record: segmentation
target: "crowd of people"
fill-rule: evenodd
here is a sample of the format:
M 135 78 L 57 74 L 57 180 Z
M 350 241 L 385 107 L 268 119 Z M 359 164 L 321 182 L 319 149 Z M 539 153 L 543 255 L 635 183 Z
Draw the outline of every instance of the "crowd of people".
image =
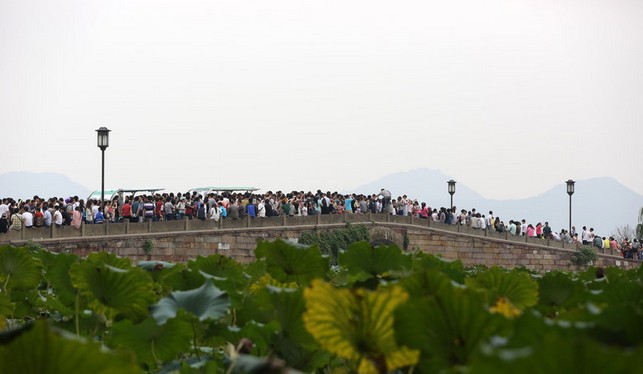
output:
M 263 194 L 245 192 L 197 193 L 156 193 L 152 195 L 115 196 L 112 200 L 101 206 L 100 199 L 85 201 L 76 197 L 43 199 L 37 196 L 24 201 L 4 198 L 0 206 L 0 233 L 15 230 L 30 229 L 34 227 L 67 226 L 79 229 L 82 224 L 98 224 L 128 221 L 134 223 L 191 219 L 210 220 L 271 217 L 276 216 L 305 216 L 319 214 L 346 214 L 387 213 L 393 215 L 412 216 L 446 224 L 470 226 L 475 229 L 490 230 L 508 234 L 590 245 L 596 247 L 598 251 L 619 253 L 626 258 L 643 260 L 643 251 L 637 239 L 622 238 L 620 242 L 613 237 L 603 238 L 584 226 L 579 238 L 575 226 L 569 231 L 564 229 L 553 231 L 548 222 L 535 224 L 527 223 L 525 219 L 504 221 L 494 215 L 493 211 L 483 214 L 473 209 L 469 210 L 443 207 L 435 208 L 404 195 L 393 198 L 389 191 L 383 188 L 380 192 L 368 195 L 360 194 L 341 194 L 337 192 L 312 192 L 294 191 L 286 193 L 269 191 Z

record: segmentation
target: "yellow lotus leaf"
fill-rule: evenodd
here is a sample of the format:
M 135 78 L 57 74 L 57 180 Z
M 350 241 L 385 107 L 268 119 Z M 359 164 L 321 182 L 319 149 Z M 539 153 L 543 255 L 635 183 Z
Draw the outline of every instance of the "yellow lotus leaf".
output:
M 396 286 L 376 291 L 339 289 L 321 280 L 313 280 L 310 286 L 303 291 L 307 309 L 303 316 L 305 327 L 324 349 L 343 358 L 357 363 L 359 373 L 377 373 L 382 370 L 389 371 L 416 364 L 419 358 L 419 351 L 396 345 L 394 330 L 394 309 L 408 299 L 408 295 L 401 287 Z
M 520 315 L 521 311 L 510 302 L 507 298 L 503 297 L 499 297 L 496 302 L 489 310 L 493 313 L 500 314 L 508 318 L 513 318 Z
M 281 288 L 297 288 L 298 286 L 296 282 L 284 283 L 280 282 L 271 277 L 269 274 L 265 274 L 261 277 L 250 286 L 249 291 L 252 295 L 256 293 L 267 286 L 273 286 Z

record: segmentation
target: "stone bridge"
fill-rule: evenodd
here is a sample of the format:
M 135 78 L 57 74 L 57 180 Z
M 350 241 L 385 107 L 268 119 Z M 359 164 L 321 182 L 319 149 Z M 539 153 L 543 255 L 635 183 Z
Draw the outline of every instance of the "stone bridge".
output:
M 344 227 L 348 224 L 368 225 L 372 239 L 389 239 L 408 251 L 420 251 L 436 254 L 448 259 L 461 259 L 465 266 L 478 265 L 512 267 L 523 266 L 534 271 L 563 270 L 579 270 L 570 260 L 578 245 L 476 229 L 458 225 L 447 225 L 409 216 L 370 214 L 319 215 L 300 217 L 286 217 L 227 219 L 212 221 L 188 220 L 159 222 L 82 225 L 79 230 L 69 226 L 25 229 L 0 235 L 0 244 L 24 245 L 30 241 L 37 243 L 54 252 L 76 253 L 82 256 L 94 251 L 105 250 L 133 260 L 156 260 L 176 262 L 186 261 L 199 255 L 205 256 L 217 253 L 231 257 L 240 262 L 254 262 L 254 250 L 258 240 L 272 240 L 279 238 L 297 241 L 302 233 L 317 230 L 321 232 Z M 639 263 L 611 253 L 599 254 L 596 266 L 638 267 Z

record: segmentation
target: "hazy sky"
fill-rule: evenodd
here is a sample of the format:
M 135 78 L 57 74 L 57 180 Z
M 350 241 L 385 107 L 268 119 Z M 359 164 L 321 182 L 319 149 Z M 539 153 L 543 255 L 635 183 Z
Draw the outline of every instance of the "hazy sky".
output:
M 391 173 L 419 168 L 438 169 L 491 199 L 521 198 L 535 195 L 567 180 L 609 175 L 639 193 L 643 191 L 643 2 L 639 0 L 429 1 L 177 1 L 58 1 L 0 0 L 0 99 L 1 153 L 0 171 L 60 172 L 91 189 L 100 189 L 100 151 L 96 145 L 96 130 L 103 125 L 112 130 L 106 156 L 106 187 L 163 187 L 175 191 L 210 185 L 250 185 L 273 190 L 348 190 Z

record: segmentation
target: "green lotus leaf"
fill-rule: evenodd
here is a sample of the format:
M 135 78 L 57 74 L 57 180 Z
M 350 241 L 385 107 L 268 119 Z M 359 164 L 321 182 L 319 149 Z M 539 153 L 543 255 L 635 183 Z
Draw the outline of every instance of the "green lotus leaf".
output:
M 194 260 L 189 262 L 188 266 L 192 271 L 201 272 L 204 277 L 213 279 L 217 285 L 229 292 L 244 287 L 247 280 L 243 274 L 243 270 L 240 264 L 230 257 L 215 254 L 205 257 L 199 256 Z
M 455 281 L 461 284 L 464 284 L 465 274 L 463 264 L 460 259 L 454 260 L 449 260 L 430 254 L 420 252 L 413 255 L 413 261 L 412 266 L 415 271 L 428 270 L 434 270 L 441 271 Z
M 87 256 L 86 261 L 93 262 L 99 264 L 103 264 L 111 266 L 116 268 L 123 269 L 127 270 L 133 267 L 129 258 L 125 257 L 120 257 L 112 253 L 104 251 L 100 251 L 98 252 L 92 252 Z
M 39 321 L 32 325 L 26 325 L 17 331 L 11 331 L 0 336 L 0 373 L 33 374 L 39 374 L 43 373 L 54 374 L 82 373 L 113 374 L 142 373 L 136 364 L 133 356 L 107 351 L 98 344 L 93 342 L 78 339 L 61 330 L 49 327 L 46 321 Z
M 262 314 L 266 319 L 277 323 L 278 328 L 269 340 L 271 350 L 279 357 L 286 361 L 287 366 L 306 372 L 313 372 L 328 361 L 328 354 L 322 350 L 306 328 L 302 318 L 305 308 L 302 288 L 284 288 L 268 286 L 257 293 L 256 298 L 260 308 L 257 312 Z
M 562 311 L 576 307 L 579 303 L 587 297 L 588 293 L 582 283 L 574 280 L 566 274 L 561 272 L 549 272 L 537 280 L 539 285 L 539 294 L 538 309 L 546 315 L 550 317 L 555 317 Z
M 444 273 L 436 271 L 425 270 L 423 271 L 417 271 L 405 278 L 401 279 L 399 283 L 409 294 L 412 299 L 418 298 L 435 297 L 452 291 L 454 287 L 449 277 Z
M 507 299 L 517 308 L 521 310 L 534 305 L 538 302 L 538 284 L 528 273 L 518 270 L 507 271 L 495 266 L 486 271 L 479 272 L 474 276 L 466 279 L 465 283 L 470 287 L 483 291 L 487 297 L 487 305 L 491 306 L 496 304 L 499 299 L 503 298 Z
M 73 285 L 70 276 L 70 272 L 71 266 L 79 261 L 79 257 L 73 254 L 59 253 L 57 254 L 50 254 L 50 256 L 45 264 L 46 268 L 46 277 L 54 291 L 56 296 L 64 303 L 71 304 L 75 301 L 78 290 Z
M 4 292 L 15 288 L 28 289 L 33 288 L 39 285 L 42 278 L 42 266 L 39 260 L 32 255 L 27 248 L 21 247 L 15 247 L 8 245 L 0 247 L 0 290 Z
M 382 370 L 386 372 L 416 364 L 420 352 L 397 344 L 393 327 L 395 309 L 408 300 L 408 294 L 399 286 L 373 291 L 362 289 L 352 290 L 336 288 L 318 279 L 312 281 L 310 286 L 303 291 L 306 302 L 306 311 L 303 316 L 305 327 L 323 349 L 347 360 L 354 365 L 359 373 L 375 373 Z
M 230 303 L 228 295 L 225 291 L 220 290 L 213 285 L 211 280 L 206 280 L 204 284 L 199 288 L 187 291 L 174 291 L 169 296 L 162 299 L 155 305 L 151 309 L 152 317 L 156 320 L 158 324 L 164 324 L 167 320 L 176 316 L 178 310 L 182 309 L 197 317 L 201 321 L 209 319 L 215 320 L 223 316 L 227 313 Z
M 6 319 L 11 318 L 14 311 L 14 307 L 8 294 L 0 294 L 0 331 L 4 330 Z
M 591 295 L 590 300 L 600 308 L 602 312 L 595 316 L 596 328 L 595 333 L 604 343 L 630 346 L 643 344 L 643 282 L 631 279 L 630 275 L 616 276 L 612 275 L 604 285 L 602 291 Z
M 139 268 L 146 270 L 154 282 L 157 289 L 157 293 L 161 295 L 165 295 L 176 289 L 183 289 L 181 288 L 176 288 L 178 284 L 183 284 L 182 273 L 185 269 L 185 265 L 181 263 L 173 263 L 161 261 L 139 261 L 137 264 Z M 187 287 L 184 289 L 189 289 L 197 287 L 204 281 L 200 276 L 194 287 Z
M 317 247 L 306 247 L 293 245 L 279 239 L 272 242 L 263 241 L 258 243 L 255 254 L 258 260 L 265 260 L 266 264 L 266 268 L 271 277 L 279 282 L 288 284 L 294 282 L 300 285 L 307 285 L 312 279 L 324 277 L 329 267 L 327 259 L 323 258 Z
M 517 345 L 512 336 L 506 344 L 486 344 L 482 350 L 482 355 L 477 356 L 468 371 L 476 373 L 516 373 L 539 374 L 566 373 L 629 373 L 640 372 L 639 358 L 643 352 L 643 348 L 639 347 L 635 350 L 630 350 L 619 347 L 611 347 L 591 339 L 581 332 L 572 329 L 550 328 L 543 326 L 534 326 L 530 328 L 523 326 L 518 329 L 530 329 L 533 337 L 525 339 L 525 333 L 521 332 L 521 344 Z
M 283 335 L 303 346 L 312 349 L 318 348 L 313 338 L 306 329 L 302 317 L 305 310 L 305 304 L 303 296 L 303 289 L 288 289 L 273 287 L 268 287 L 267 290 L 270 296 L 270 304 L 274 315 L 273 319 L 279 322 Z
M 389 246 L 384 245 L 375 247 L 365 241 L 352 243 L 349 248 L 339 256 L 339 264 L 348 269 L 349 273 L 354 275 L 362 273 L 372 277 L 381 276 L 393 270 L 409 269 L 411 264 L 411 258 L 405 255 L 398 247 L 393 245 Z
M 151 367 L 155 367 L 159 362 L 169 362 L 177 358 L 180 353 L 189 351 L 193 334 L 192 328 L 190 323 L 179 318 L 170 319 L 164 324 L 160 326 L 156 324 L 155 319 L 148 318 L 136 325 L 130 320 L 124 320 L 114 323 L 107 341 L 109 346 L 126 349 L 136 352 L 137 358 L 139 362 L 148 364 Z
M 133 267 L 126 269 L 92 261 L 84 261 L 71 265 L 70 274 L 72 285 L 79 290 L 80 294 L 88 300 L 88 306 L 97 313 L 103 313 L 109 321 L 117 315 L 121 314 L 134 320 L 140 320 L 148 315 L 148 306 L 154 302 L 153 282 L 145 271 L 139 268 Z
M 183 290 L 191 290 L 199 287 L 205 282 L 205 277 L 200 272 L 189 269 L 183 264 L 178 264 L 172 268 L 151 272 L 153 278 L 161 285 L 163 289 L 172 291 Z
M 400 343 L 421 351 L 420 363 L 417 367 L 420 372 L 437 372 L 451 368 L 467 365 L 478 349 L 480 342 L 498 332 L 506 322 L 503 318 L 489 313 L 484 307 L 483 295 L 476 291 L 462 286 L 455 286 L 446 274 L 433 271 L 423 271 L 401 281 L 400 284 L 407 289 L 411 295 L 410 301 L 400 307 L 396 313 L 395 325 L 396 337 Z
M 227 323 L 218 321 L 208 323 L 208 328 L 204 334 L 207 338 L 206 343 L 213 346 L 221 346 L 229 342 L 238 348 L 240 344 L 245 345 L 246 352 L 258 356 L 265 356 L 274 353 L 273 343 L 275 335 L 277 336 L 281 328 L 278 322 L 272 321 L 266 324 L 251 321 L 239 326 L 231 326 Z

